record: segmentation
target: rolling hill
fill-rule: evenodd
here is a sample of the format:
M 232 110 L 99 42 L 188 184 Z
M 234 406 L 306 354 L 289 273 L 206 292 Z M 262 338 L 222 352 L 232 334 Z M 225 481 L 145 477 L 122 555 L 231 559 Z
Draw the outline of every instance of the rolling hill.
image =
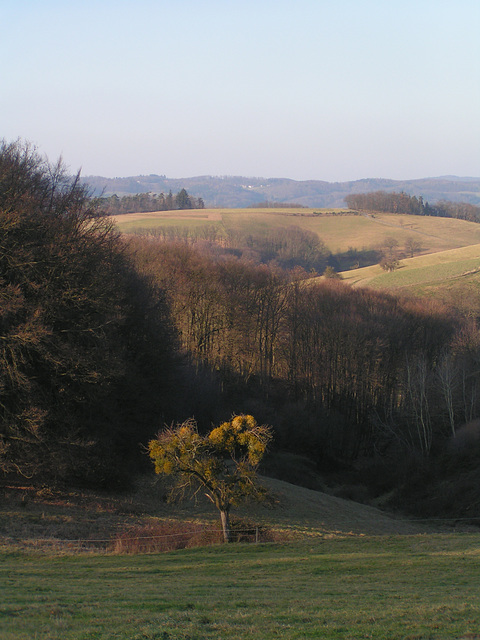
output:
M 163 521 L 195 522 L 218 526 L 218 512 L 206 499 L 172 504 L 165 502 L 162 487 L 154 484 L 153 479 L 145 477 L 131 494 L 103 496 L 87 492 L 51 493 L 42 494 L 29 487 L 7 488 L 0 518 L 0 548 L 34 549 L 72 547 L 71 543 L 86 540 L 101 542 L 105 546 L 121 532 Z M 371 535 L 407 535 L 436 530 L 430 525 L 390 514 L 374 507 L 270 478 L 264 478 L 263 482 L 274 497 L 274 508 L 255 504 L 236 510 L 233 514 L 299 537 L 318 537 L 323 538 Z
M 90 185 L 96 195 L 124 195 L 147 192 L 160 193 L 177 192 L 184 188 L 194 197 L 202 197 L 208 207 L 247 207 L 263 201 L 286 203 L 292 202 L 308 207 L 345 207 L 345 196 L 354 193 L 365 193 L 378 190 L 399 192 L 404 191 L 410 195 L 423 196 L 424 200 L 432 203 L 443 199 L 466 202 L 476 205 L 480 205 L 480 178 L 470 178 L 451 176 L 400 181 L 387 179 L 366 179 L 344 182 L 329 182 L 318 180 L 299 181 L 283 178 L 271 178 L 228 176 L 204 176 L 174 179 L 153 174 L 128 177 L 109 178 L 98 176 L 87 176 L 81 179 Z
M 220 231 L 224 228 L 243 228 L 253 232 L 259 228 L 296 226 L 315 232 L 334 255 L 351 249 L 360 250 L 378 249 L 385 242 L 385 238 L 394 237 L 402 247 L 408 238 L 414 237 L 421 246 L 420 253 L 431 253 L 480 243 L 480 224 L 456 219 L 394 214 L 361 215 L 339 209 L 335 210 L 287 209 L 248 209 L 210 209 L 182 211 L 123 214 L 114 218 L 119 230 L 125 233 L 132 233 L 142 230 L 150 230 L 160 227 L 190 228 L 208 225 L 216 226 Z
M 457 219 L 382 213 L 372 214 L 355 214 L 347 210 L 277 209 L 249 209 L 206 209 L 202 210 L 125 214 L 115 218 L 119 230 L 125 233 L 154 231 L 160 227 L 174 227 L 178 230 L 191 230 L 213 226 L 221 236 L 222 230 L 241 229 L 250 233 L 263 229 L 294 226 L 316 233 L 339 264 L 345 264 L 351 269 L 340 272 L 344 281 L 356 287 L 365 286 L 374 288 L 439 298 L 471 314 L 480 286 L 480 224 Z M 372 264 L 380 254 L 383 244 L 393 237 L 401 265 L 393 272 L 384 272 L 378 264 Z M 406 246 L 412 238 L 417 244 L 416 255 L 410 257 Z M 357 262 L 372 265 L 354 269 Z
M 480 244 L 469 246 L 401 260 L 398 269 L 392 272 L 384 272 L 378 264 L 341 273 L 343 280 L 355 287 L 367 287 L 399 294 L 439 300 L 454 308 L 464 316 L 478 316 L 480 312 Z
M 384 272 L 379 265 L 343 272 L 342 276 L 345 281 L 355 286 L 366 286 L 382 289 L 394 289 L 411 288 L 436 284 L 450 280 L 457 280 L 475 276 L 480 272 L 480 244 L 469 246 L 401 260 L 399 268 L 391 272 Z

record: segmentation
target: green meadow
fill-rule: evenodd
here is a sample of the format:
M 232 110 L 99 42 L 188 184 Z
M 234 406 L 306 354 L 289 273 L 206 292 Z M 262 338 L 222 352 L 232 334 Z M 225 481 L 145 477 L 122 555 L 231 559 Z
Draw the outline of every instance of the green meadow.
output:
M 410 291 L 419 295 L 429 293 L 439 293 L 452 289 L 456 289 L 460 292 L 479 285 L 480 281 L 480 244 L 454 249 L 401 260 L 397 270 L 390 272 L 384 272 L 378 264 L 372 266 L 341 273 L 343 280 L 355 286 L 366 286 L 379 289 L 400 290 Z
M 54 556 L 4 552 L 0 557 L 0 627 L 2 640 L 21 640 L 154 639 L 158 640 L 335 639 L 471 639 L 480 637 L 480 601 L 479 597 L 480 553 L 478 533 L 380 537 L 357 537 L 257 545 L 224 545 L 165 553 L 124 556 L 106 555 Z

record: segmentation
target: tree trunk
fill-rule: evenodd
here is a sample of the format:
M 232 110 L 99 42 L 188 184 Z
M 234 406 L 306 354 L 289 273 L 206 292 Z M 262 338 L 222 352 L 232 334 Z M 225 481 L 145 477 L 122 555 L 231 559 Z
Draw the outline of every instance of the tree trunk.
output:
M 223 532 L 224 540 L 225 544 L 230 542 L 230 526 L 229 513 L 227 509 L 227 511 L 221 510 L 220 513 L 221 520 Z

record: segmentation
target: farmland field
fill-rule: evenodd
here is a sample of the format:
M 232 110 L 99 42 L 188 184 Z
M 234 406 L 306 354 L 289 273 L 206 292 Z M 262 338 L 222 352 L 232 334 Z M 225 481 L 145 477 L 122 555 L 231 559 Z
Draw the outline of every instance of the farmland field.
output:
M 399 268 L 392 272 L 384 272 L 379 265 L 375 265 L 342 273 L 345 281 L 355 285 L 366 285 L 376 288 L 391 288 L 406 287 L 418 284 L 424 284 L 439 282 L 469 274 L 475 274 L 480 268 L 480 245 L 473 245 L 454 250 L 445 251 L 418 257 L 405 259 L 400 262 Z
M 0 620 L 2 640 L 77 640 L 98 639 L 215 640 L 332 639 L 453 638 L 477 638 L 480 627 L 480 603 L 478 599 L 478 577 L 480 569 L 480 553 L 477 534 L 450 534 L 425 536 L 357 537 L 278 544 L 217 546 L 165 553 L 127 556 L 92 555 L 84 556 L 57 556 L 4 553 L 0 556 Z
M 431 253 L 480 243 L 480 225 L 470 222 L 452 219 L 390 214 L 360 215 L 341 210 L 285 209 L 206 209 L 202 210 L 127 214 L 116 216 L 115 221 L 120 231 L 130 233 L 141 230 L 151 230 L 162 226 L 167 227 L 196 228 L 207 225 L 217 226 L 220 230 L 224 228 L 235 228 L 252 229 L 294 225 L 313 231 L 320 237 L 331 252 L 335 254 L 353 248 L 359 250 L 377 248 L 382 245 L 386 237 L 395 237 L 402 247 L 406 240 L 412 237 L 419 241 L 422 247 L 421 253 Z
M 159 499 L 159 488 L 145 480 L 139 484 L 136 493 L 120 498 L 73 494 L 37 499 L 34 493 L 25 505 L 11 495 L 0 512 L 0 637 L 4 640 L 115 640 L 220 640 L 329 638 L 473 638 L 480 625 L 480 605 L 477 598 L 480 557 L 477 533 L 432 529 L 432 523 L 409 521 L 368 506 L 273 479 L 263 479 L 276 499 L 275 509 L 253 505 L 239 514 L 271 526 L 277 533 L 278 543 L 220 545 L 162 553 L 118 555 L 111 550 L 74 552 L 64 538 L 102 536 L 159 519 L 175 518 L 178 523 L 191 520 L 213 523 L 218 516 L 207 503 L 170 505 Z
M 460 309 L 468 303 L 464 313 L 472 314 L 480 283 L 480 224 L 455 219 L 393 214 L 355 214 L 346 210 L 282 209 L 212 209 L 203 210 L 126 214 L 115 218 L 119 230 L 126 233 L 147 232 L 174 227 L 179 234 L 189 232 L 202 234 L 201 229 L 215 229 L 217 237 L 232 229 L 252 233 L 272 228 L 295 225 L 315 233 L 320 237 L 334 257 L 349 251 L 379 251 L 389 237 L 396 241 L 400 262 L 399 269 L 386 274 L 378 264 L 342 272 L 343 281 L 357 287 L 362 286 L 440 298 Z M 407 244 L 409 239 L 417 242 L 416 257 L 408 257 Z M 353 257 L 346 261 L 351 264 L 357 260 Z

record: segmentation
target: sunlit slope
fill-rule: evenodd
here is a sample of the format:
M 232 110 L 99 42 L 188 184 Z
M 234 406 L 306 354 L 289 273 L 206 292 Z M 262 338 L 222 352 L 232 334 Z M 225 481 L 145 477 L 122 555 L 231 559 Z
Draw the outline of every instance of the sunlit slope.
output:
M 459 248 L 401 260 L 398 269 L 392 272 L 385 272 L 377 265 L 345 272 L 341 274 L 344 280 L 354 286 L 366 286 L 379 289 L 415 289 L 428 286 L 446 286 L 451 283 L 468 280 L 480 281 L 480 244 L 476 244 Z
M 150 230 L 161 227 L 176 227 L 190 229 L 212 225 L 219 231 L 238 228 L 247 229 L 253 232 L 257 229 L 268 229 L 268 227 L 286 227 L 293 225 L 315 232 L 334 255 L 352 249 L 379 249 L 384 243 L 386 238 L 396 238 L 400 251 L 409 238 L 414 238 L 421 246 L 421 253 L 437 252 L 480 243 L 480 225 L 462 220 L 394 214 L 355 214 L 340 210 L 300 209 L 210 209 L 198 210 L 125 214 L 114 218 L 119 230 L 125 233 L 131 233 L 141 230 Z
M 333 254 L 340 253 L 351 248 L 359 250 L 366 249 L 379 249 L 384 245 L 386 238 L 396 238 L 400 252 L 409 238 L 415 239 L 421 246 L 420 253 L 426 253 L 442 251 L 468 245 L 480 243 L 480 224 L 454 219 L 394 214 L 356 215 L 348 215 L 328 215 L 315 218 L 305 218 L 301 223 L 295 222 L 316 232 L 322 239 Z

